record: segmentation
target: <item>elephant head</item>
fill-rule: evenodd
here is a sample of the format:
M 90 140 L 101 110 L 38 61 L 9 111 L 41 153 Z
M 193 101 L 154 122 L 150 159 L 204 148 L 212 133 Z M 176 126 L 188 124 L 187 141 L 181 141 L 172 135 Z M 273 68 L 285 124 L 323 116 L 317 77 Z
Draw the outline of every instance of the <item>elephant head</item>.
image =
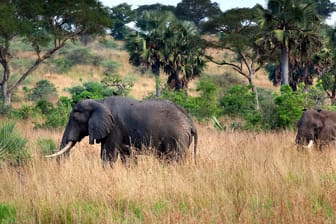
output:
M 94 144 L 95 139 L 98 144 L 108 135 L 110 134 L 114 126 L 114 120 L 112 115 L 108 108 L 104 105 L 98 101 L 90 99 L 86 99 L 76 104 L 70 114 L 69 119 L 64 132 L 60 146 L 61 150 L 54 154 L 46 156 L 48 157 L 52 157 L 60 155 L 64 153 L 68 154 L 73 146 L 78 142 L 82 140 L 85 136 L 89 136 L 89 143 Z
M 331 140 L 333 134 L 332 130 L 336 120 L 334 122 L 331 118 L 336 116 L 336 114 L 332 112 L 321 110 L 315 110 L 305 110 L 302 115 L 298 123 L 298 129 L 296 138 L 295 142 L 300 145 L 304 145 L 309 144 L 305 147 L 310 148 L 314 143 L 319 143 L 321 140 L 326 141 Z

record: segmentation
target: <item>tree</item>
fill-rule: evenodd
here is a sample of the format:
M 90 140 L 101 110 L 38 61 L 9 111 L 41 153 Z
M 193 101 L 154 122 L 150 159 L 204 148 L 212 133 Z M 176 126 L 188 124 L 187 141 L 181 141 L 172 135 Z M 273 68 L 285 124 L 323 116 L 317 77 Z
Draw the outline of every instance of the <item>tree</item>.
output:
M 264 38 L 264 43 L 267 43 L 273 47 L 280 49 L 281 53 L 280 60 L 281 82 L 283 84 L 289 84 L 289 63 L 291 51 L 297 47 L 297 40 L 302 33 L 306 34 L 313 30 L 317 32 L 318 24 L 321 24 L 317 14 L 315 4 L 312 2 L 307 3 L 303 0 L 269 0 L 266 9 L 259 5 L 255 7 L 258 12 L 258 23 L 263 30 L 260 34 L 260 38 Z M 311 44 L 307 47 L 313 46 Z
M 199 44 L 202 43 L 194 26 L 187 22 L 177 21 L 175 17 L 171 12 L 149 11 L 144 11 L 142 16 L 137 21 L 137 25 L 140 29 L 140 31 L 129 37 L 126 46 L 130 55 L 130 63 L 136 66 L 143 66 L 150 67 L 157 80 L 156 95 L 160 96 L 160 90 L 158 81 L 161 69 L 168 75 L 168 83 L 172 88 L 176 90 L 187 87 L 188 82 L 194 75 L 199 75 L 206 64 L 202 58 L 205 49 Z
M 13 1 L 8 0 L 0 2 L 0 13 L 3 17 L 0 21 L 0 62 L 3 69 L 3 73 L 1 81 L 2 97 L 3 106 L 8 107 L 11 103 L 11 97 L 25 79 L 35 71 L 42 62 L 49 58 L 60 49 L 65 46 L 67 41 L 74 41 L 81 35 L 100 34 L 104 34 L 110 22 L 107 9 L 98 1 L 94 0 L 82 0 L 74 1 L 70 0 L 56 1 L 37 0 L 35 1 L 23 0 Z M 11 77 L 11 72 L 10 61 L 13 57 L 10 46 L 13 41 L 20 38 L 31 45 L 33 47 L 35 55 L 34 63 L 16 80 L 9 82 Z
M 111 9 L 110 17 L 112 22 L 111 29 L 111 34 L 115 39 L 120 40 L 121 40 L 125 39 L 125 36 L 128 32 L 127 24 L 134 21 L 135 20 L 135 16 L 136 12 L 131 9 L 131 5 L 126 4 L 128 3 L 124 3 L 112 8 Z
M 200 30 L 201 24 L 205 19 L 219 15 L 221 12 L 218 3 L 214 2 L 212 4 L 210 0 L 182 0 L 181 2 L 177 4 L 175 14 L 177 18 L 181 20 L 185 20 L 194 22 L 194 23 L 199 30 Z
M 223 59 L 214 58 L 211 54 L 206 57 L 212 62 L 217 64 L 231 67 L 234 70 L 247 79 L 250 86 L 251 86 L 256 98 L 256 109 L 259 109 L 258 91 L 254 84 L 254 74 L 259 71 L 263 65 L 262 54 L 260 54 L 260 48 L 255 41 L 256 35 L 260 30 L 256 23 L 256 19 L 254 14 L 254 10 L 249 8 L 235 8 L 227 11 L 218 16 L 211 19 L 206 23 L 205 23 L 203 28 L 205 32 L 212 34 L 219 34 L 219 38 L 212 38 L 208 41 L 209 47 L 223 50 L 227 53 L 223 55 Z M 231 59 L 231 54 L 234 58 L 234 60 Z M 229 56 L 226 54 L 230 52 Z
M 316 7 L 318 14 L 324 18 L 325 19 L 331 16 L 332 13 L 336 11 L 336 3 L 334 2 L 330 2 L 330 0 L 314 0 L 315 4 L 316 2 Z M 308 2 L 312 0 L 306 0 Z

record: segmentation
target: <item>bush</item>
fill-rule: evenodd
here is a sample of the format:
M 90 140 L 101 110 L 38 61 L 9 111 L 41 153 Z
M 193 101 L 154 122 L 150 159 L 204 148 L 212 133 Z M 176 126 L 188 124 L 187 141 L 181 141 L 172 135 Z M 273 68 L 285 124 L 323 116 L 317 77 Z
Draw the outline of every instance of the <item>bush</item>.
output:
M 54 110 L 53 110 L 49 113 L 46 116 L 45 122 L 44 123 L 39 125 L 40 124 L 35 125 L 38 127 L 47 128 L 60 128 L 65 126 L 68 120 L 69 114 L 72 109 L 72 100 L 67 97 L 61 97 L 58 102 L 57 105 Z
M 245 117 L 249 114 L 255 112 L 255 104 L 256 106 L 255 98 L 255 94 L 251 91 L 251 87 L 248 86 L 236 85 L 232 87 L 226 92 L 226 94 L 220 99 L 220 103 L 222 110 L 223 114 L 229 115 L 233 117 Z
M 304 97 L 302 93 L 302 89 L 295 92 L 293 92 L 292 88 L 288 85 L 284 85 L 282 86 L 281 87 L 281 95 L 279 95 L 275 93 L 274 97 L 274 101 L 276 105 L 275 122 L 275 128 L 291 128 L 295 126 L 300 117 L 302 113 L 304 102 Z
M 0 160 L 9 160 L 13 163 L 17 164 L 21 164 L 26 161 L 30 158 L 30 154 L 24 148 L 27 142 L 27 140 L 23 137 L 14 129 L 15 125 L 15 123 L 10 121 L 5 121 L 7 122 L 2 123 L 0 127 Z
M 39 100 L 36 104 L 35 108 L 40 111 L 43 115 L 48 115 L 46 114 L 52 113 L 55 108 L 54 108 L 53 104 L 45 100 Z
M 93 55 L 87 48 L 75 47 L 77 48 L 72 48 L 71 51 L 64 51 L 59 54 L 65 55 L 62 58 L 62 56 L 52 61 L 56 64 L 57 72 L 61 73 L 65 73 L 69 71 L 72 66 L 77 65 L 87 65 L 85 64 L 99 65 L 101 59 L 99 56 Z
M 47 80 L 41 80 L 39 81 L 38 81 L 33 89 L 30 89 L 24 88 L 24 91 L 26 91 L 29 100 L 35 101 L 40 100 L 50 100 L 55 97 L 57 97 L 57 92 L 56 88 L 54 84 Z
M 16 119 L 18 119 L 27 120 L 27 119 L 36 115 L 36 111 L 35 111 L 34 107 L 26 104 L 22 104 L 20 108 L 16 109 L 13 109 L 10 115 Z
M 85 82 L 82 86 L 75 86 L 68 89 L 68 91 L 72 96 L 72 100 L 74 104 L 84 99 L 99 99 L 110 96 L 115 95 L 114 92 L 115 91 L 111 88 L 106 88 L 106 86 L 101 83 L 93 81 L 89 82 Z
M 47 139 L 38 139 L 38 146 L 40 149 L 41 154 L 44 155 L 48 155 L 56 152 L 56 148 L 57 149 L 55 141 L 49 138 L 45 138 Z
M 176 91 L 171 91 L 168 89 L 163 90 L 161 97 L 165 99 L 169 99 L 187 110 L 191 115 L 195 117 L 199 120 L 204 120 L 212 118 L 213 116 L 217 116 L 219 111 L 218 109 L 217 96 L 217 89 L 213 82 L 209 79 L 206 78 L 201 80 L 196 90 L 201 92 L 199 97 L 188 96 L 184 90 Z

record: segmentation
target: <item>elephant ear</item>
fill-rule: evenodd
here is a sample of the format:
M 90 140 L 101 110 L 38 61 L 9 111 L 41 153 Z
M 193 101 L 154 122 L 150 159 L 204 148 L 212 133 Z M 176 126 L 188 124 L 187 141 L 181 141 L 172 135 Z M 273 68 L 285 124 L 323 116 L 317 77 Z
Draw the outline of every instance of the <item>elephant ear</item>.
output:
M 105 106 L 101 104 L 96 107 L 93 111 L 90 117 L 88 122 L 89 142 L 91 144 L 93 144 L 95 139 L 97 140 L 105 138 L 113 129 L 114 125 L 114 121 L 113 117 L 111 113 L 106 106 Z

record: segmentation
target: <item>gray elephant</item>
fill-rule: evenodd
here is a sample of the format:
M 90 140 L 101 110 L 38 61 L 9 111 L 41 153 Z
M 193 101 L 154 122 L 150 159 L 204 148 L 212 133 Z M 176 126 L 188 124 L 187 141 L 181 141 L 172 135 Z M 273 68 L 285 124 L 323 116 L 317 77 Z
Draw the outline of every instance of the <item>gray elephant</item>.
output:
M 101 159 L 111 163 L 115 162 L 120 154 L 121 160 L 125 163 L 127 158 L 131 156 L 133 149 L 140 154 L 152 149 L 154 154 L 160 158 L 170 161 L 172 160 L 179 161 L 185 159 L 187 150 L 191 144 L 194 136 L 194 159 L 196 163 L 197 138 L 197 130 L 192 120 L 184 109 L 167 100 L 147 100 L 139 101 L 123 97 L 114 96 L 100 100 L 85 99 L 75 105 L 71 113 L 61 141 L 60 151 L 46 157 L 54 157 L 64 154 L 68 155 L 72 147 L 86 136 L 89 136 L 89 144 L 101 143 Z
M 298 129 L 295 142 L 298 144 L 303 146 L 307 148 L 311 148 L 314 143 L 321 149 L 322 146 L 330 143 L 331 141 L 336 140 L 336 112 L 334 112 L 323 110 L 318 110 L 313 109 L 309 110 L 305 110 L 302 115 L 298 123 Z

